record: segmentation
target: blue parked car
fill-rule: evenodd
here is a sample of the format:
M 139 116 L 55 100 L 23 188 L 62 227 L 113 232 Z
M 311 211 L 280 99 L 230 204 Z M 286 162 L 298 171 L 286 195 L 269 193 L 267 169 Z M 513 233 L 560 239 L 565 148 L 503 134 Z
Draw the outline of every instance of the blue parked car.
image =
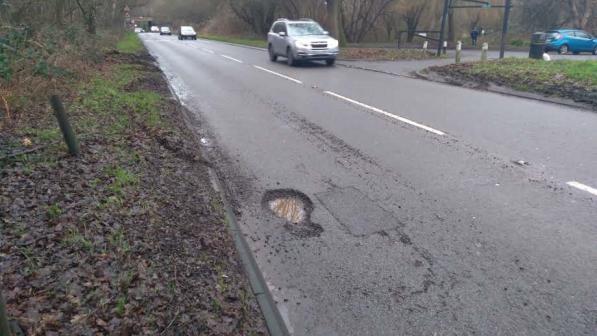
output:
M 574 54 L 578 54 L 582 52 L 591 52 L 595 55 L 597 55 L 597 38 L 584 31 L 575 29 L 558 29 L 547 32 L 547 38 L 546 51 L 556 51 L 561 54 L 566 54 L 571 52 Z

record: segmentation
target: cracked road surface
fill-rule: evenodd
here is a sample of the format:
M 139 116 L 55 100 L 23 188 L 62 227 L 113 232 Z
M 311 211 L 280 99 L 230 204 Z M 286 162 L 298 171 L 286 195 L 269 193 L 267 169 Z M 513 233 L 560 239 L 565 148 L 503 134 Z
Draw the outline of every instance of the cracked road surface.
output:
M 198 131 L 209 136 L 209 153 L 226 180 L 238 212 L 238 221 L 292 335 L 596 335 L 597 325 L 597 121 L 595 113 L 532 101 L 338 66 L 308 65 L 294 68 L 268 61 L 264 51 L 207 41 L 179 41 L 174 38 L 143 33 L 143 40 L 162 68 L 179 96 L 198 121 Z M 265 192 L 288 188 L 306 195 L 312 204 L 310 222 L 322 228 L 311 235 L 298 235 L 292 225 L 273 215 L 263 202 Z

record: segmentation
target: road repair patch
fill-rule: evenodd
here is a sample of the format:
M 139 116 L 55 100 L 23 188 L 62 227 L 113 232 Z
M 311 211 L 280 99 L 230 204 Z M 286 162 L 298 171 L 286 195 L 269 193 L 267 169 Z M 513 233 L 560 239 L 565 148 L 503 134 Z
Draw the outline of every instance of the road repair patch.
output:
M 401 223 L 394 217 L 392 213 L 382 208 L 359 190 L 353 187 L 335 188 L 326 192 L 316 194 L 317 198 L 332 215 L 343 225 L 347 228 L 352 235 L 357 236 L 365 236 L 386 230 L 396 229 Z

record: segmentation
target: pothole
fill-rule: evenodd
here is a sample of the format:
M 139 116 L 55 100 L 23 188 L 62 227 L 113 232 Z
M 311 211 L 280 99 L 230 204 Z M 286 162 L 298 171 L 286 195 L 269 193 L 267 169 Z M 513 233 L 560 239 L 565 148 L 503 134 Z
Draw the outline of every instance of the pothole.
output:
M 304 206 L 303 202 L 297 198 L 291 197 L 281 197 L 273 200 L 269 202 L 269 207 L 272 212 L 277 216 L 286 220 L 294 224 L 297 224 L 304 221 L 306 212 Z
M 304 194 L 295 190 L 288 189 L 275 190 L 267 191 L 264 196 L 262 202 L 263 207 L 276 216 L 284 220 L 286 228 L 296 235 L 302 237 L 308 237 L 319 236 L 323 230 L 321 226 L 317 224 L 311 223 L 310 218 L 313 207 L 311 200 Z

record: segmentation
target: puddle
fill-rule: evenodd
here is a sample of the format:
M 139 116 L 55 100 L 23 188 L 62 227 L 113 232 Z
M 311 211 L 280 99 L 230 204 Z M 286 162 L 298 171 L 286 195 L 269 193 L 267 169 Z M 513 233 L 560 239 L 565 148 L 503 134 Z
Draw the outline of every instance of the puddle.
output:
M 273 190 L 266 192 L 263 198 L 263 207 L 279 218 L 286 220 L 285 228 L 289 230 L 297 236 L 306 238 L 309 237 L 319 236 L 323 230 L 321 226 L 310 222 L 310 216 L 313 209 L 313 205 L 310 199 L 302 193 L 291 189 L 282 189 L 280 190 Z

